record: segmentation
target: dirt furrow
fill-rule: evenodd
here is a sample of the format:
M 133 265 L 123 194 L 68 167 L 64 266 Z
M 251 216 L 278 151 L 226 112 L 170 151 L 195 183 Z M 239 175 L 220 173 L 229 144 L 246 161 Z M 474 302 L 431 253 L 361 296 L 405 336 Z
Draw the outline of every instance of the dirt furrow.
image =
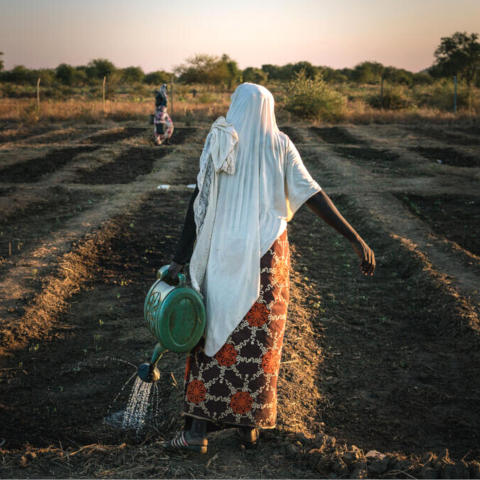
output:
M 68 147 L 59 149 L 55 149 L 47 153 L 45 156 L 36 158 L 23 162 L 11 165 L 0 170 L 0 177 L 2 182 L 15 183 L 32 183 L 38 181 L 40 178 L 50 174 L 63 167 L 74 160 L 77 155 L 82 153 L 91 152 L 99 148 L 95 146 L 82 146 L 80 147 Z
M 74 217 L 65 223 L 63 227 L 52 234 L 41 238 L 40 246 L 32 250 L 19 255 L 16 265 L 9 270 L 0 283 L 0 290 L 2 297 L 8 299 L 1 307 L 0 313 L 2 317 L 2 328 L 10 340 L 10 345 L 22 345 L 34 338 L 41 337 L 45 332 L 41 329 L 29 329 L 32 314 L 35 317 L 35 309 L 50 297 L 49 288 L 55 288 L 65 272 L 54 274 L 40 287 L 41 279 L 55 267 L 61 256 L 67 254 L 70 250 L 72 243 L 80 239 L 113 216 L 136 206 L 140 201 L 145 192 L 153 190 L 156 183 L 169 183 L 174 177 L 175 171 L 185 160 L 184 156 L 172 154 L 156 162 L 156 171 L 145 176 L 141 179 L 128 185 L 97 205 L 95 210 L 90 209 L 84 213 Z M 20 338 L 8 332 L 16 329 L 19 323 L 25 326 Z M 49 312 L 46 316 L 55 318 L 55 312 Z M 35 293 L 40 288 L 40 293 Z
M 0 274 L 9 268 L 13 267 L 21 256 L 27 259 L 40 244 L 54 232 L 64 227 L 65 223 L 73 217 L 90 208 L 94 208 L 107 192 L 103 195 L 99 192 L 85 192 L 84 190 L 72 191 L 59 187 L 43 188 L 41 192 L 31 193 L 33 199 L 23 209 L 17 208 L 14 215 L 0 217 Z M 26 193 L 24 190 L 22 196 L 25 202 Z
M 156 389 L 159 411 L 139 437 L 103 423 L 105 416 L 124 409 L 131 384 L 121 390 L 137 365 L 149 357 L 155 342 L 143 322 L 143 300 L 158 267 L 168 262 L 175 248 L 191 191 L 186 185 L 195 182 L 206 127 L 176 127 L 171 146 L 147 147 L 149 126 L 133 123 L 97 126 L 105 129 L 89 140 L 103 143 L 96 152 L 82 154 L 34 183 L 2 182 L 0 196 L 5 237 L 0 236 L 0 247 L 8 248 L 7 236 L 25 244 L 6 261 L 0 286 L 2 350 L 0 421 L 2 426 L 0 476 L 115 477 L 267 477 L 282 478 L 407 476 L 472 477 L 480 473 L 480 422 L 479 291 L 480 264 L 469 225 L 478 225 L 473 210 L 478 197 L 478 169 L 440 164 L 409 150 L 413 146 L 445 148 L 445 143 L 394 125 L 324 127 L 286 126 L 285 131 L 297 145 L 309 170 L 377 253 L 377 273 L 372 279 L 360 276 L 357 256 L 345 240 L 303 206 L 288 227 L 292 251 L 291 296 L 279 381 L 277 429 L 264 433 L 259 450 L 242 449 L 232 429 L 211 435 L 208 456 L 169 454 L 159 444 L 182 427 L 184 356 L 170 353 L 160 360 L 161 377 Z M 38 157 L 20 143 L 6 143 L 4 168 Z M 51 131 L 23 143 L 60 139 L 71 134 L 72 146 L 78 146 L 76 132 Z M 387 455 L 377 462 L 364 456 L 372 448 Z M 129 128 L 145 133 L 122 138 Z M 458 206 L 461 215 L 454 222 L 448 219 Z M 454 147 L 468 155 L 473 146 Z M 156 189 L 161 184 L 171 185 L 168 189 Z
M 454 281 L 462 295 L 471 299 L 477 306 L 480 299 L 480 292 L 478 292 L 479 276 L 474 272 L 465 269 L 462 261 L 458 260 L 458 251 L 446 252 L 441 241 L 432 236 L 429 227 L 418 218 L 411 214 L 405 206 L 392 195 L 384 191 L 375 196 L 375 186 L 382 183 L 381 179 L 376 178 L 369 172 L 348 160 L 339 158 L 327 150 L 323 150 L 322 163 L 328 171 L 337 177 L 337 184 L 355 185 L 355 192 L 363 192 L 361 202 L 374 218 L 380 218 L 385 225 L 386 230 L 413 241 L 418 247 L 427 254 L 438 270 Z
M 467 299 L 461 297 L 423 253 L 409 240 L 392 234 L 381 218 L 371 216 L 363 195 L 360 206 L 357 198 L 334 197 L 335 203 L 375 250 L 377 257 L 377 272 L 373 278 L 362 278 L 359 272 L 358 259 L 347 242 L 306 209 L 299 212 L 292 223 L 290 236 L 297 252 L 298 267 L 305 287 L 301 293 L 307 305 L 322 354 L 317 361 L 317 368 L 307 369 L 304 375 L 315 375 L 319 399 L 316 422 L 325 432 L 359 448 L 420 455 L 431 449 L 439 455 L 446 447 L 457 459 L 470 452 L 474 458 L 480 456 L 480 451 L 470 449 L 479 442 L 480 417 L 475 404 L 480 396 L 478 376 L 480 336 L 478 329 L 478 314 Z

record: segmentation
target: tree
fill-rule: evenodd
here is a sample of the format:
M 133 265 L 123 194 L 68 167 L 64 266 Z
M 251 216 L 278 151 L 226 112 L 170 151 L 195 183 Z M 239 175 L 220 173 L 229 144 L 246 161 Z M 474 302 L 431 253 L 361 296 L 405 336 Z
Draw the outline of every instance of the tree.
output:
M 319 73 L 319 69 L 313 66 L 310 62 L 306 61 L 301 61 L 291 65 L 290 69 L 293 74 L 294 75 L 289 76 L 289 80 L 301 72 L 304 72 L 305 76 L 312 79 L 316 76 L 317 73 Z
M 0 59 L 0 71 L 2 71 L 4 66 L 4 63 L 2 59 Z M 0 57 L 4 55 L 4 53 L 2 52 L 0 52 Z
M 238 67 L 237 63 L 224 53 L 221 58 L 204 54 L 198 54 L 186 60 L 186 63 L 175 68 L 175 71 L 179 76 L 180 81 L 187 83 L 222 84 L 228 84 L 229 87 L 240 80 L 241 72 Z
M 215 67 L 215 64 L 217 60 L 214 56 L 203 54 L 196 54 L 196 55 L 187 59 L 185 63 L 175 68 L 175 71 L 179 76 L 180 81 L 187 83 L 211 83 L 211 73 Z
M 76 72 L 75 68 L 67 64 L 63 63 L 56 67 L 55 72 L 55 76 L 62 84 L 70 86 L 73 84 L 76 76 Z
M 368 83 L 370 84 L 379 83 L 382 77 L 384 71 L 384 67 L 380 62 L 375 62 L 365 61 L 355 66 L 355 67 L 352 73 L 352 79 L 359 83 Z
M 104 76 L 110 77 L 117 70 L 114 64 L 110 61 L 106 59 L 100 59 L 95 59 L 89 62 L 86 69 L 87 74 L 90 79 L 103 79 Z
M 391 83 L 398 84 L 403 84 L 409 86 L 413 83 L 413 74 L 405 69 L 399 69 L 390 65 L 389 67 L 385 67 L 382 74 L 384 79 Z
M 31 70 L 22 65 L 18 65 L 9 71 L 5 71 L 2 76 L 3 80 L 9 82 L 20 84 L 33 84 L 36 82 L 37 78 L 34 71 Z
M 330 67 L 324 66 L 316 67 L 319 73 L 322 77 L 327 83 L 343 83 L 348 81 L 348 76 L 343 73 L 339 70 L 336 70 Z
M 55 76 L 55 70 L 51 69 L 38 69 L 36 70 L 32 70 L 32 74 L 35 78 L 35 82 L 39 77 L 40 79 L 42 87 L 43 86 L 50 86 L 54 84 L 56 79 Z
M 268 80 L 290 81 L 296 78 L 297 74 L 303 72 L 306 77 L 313 79 L 320 71 L 318 68 L 313 66 L 310 62 L 306 61 L 301 61 L 294 64 L 290 63 L 282 66 L 273 65 L 269 64 L 262 65 L 262 69 L 268 76 Z
M 264 84 L 268 78 L 268 74 L 262 70 L 258 68 L 252 67 L 247 67 L 243 72 L 243 82 L 249 82 L 259 84 Z
M 343 118 L 346 101 L 346 98 L 326 84 L 326 83 L 319 72 L 314 78 L 308 78 L 304 70 L 295 75 L 295 80 L 290 81 L 288 87 L 288 96 L 285 106 L 286 110 L 291 112 L 299 117 L 314 120 L 337 120 Z
M 437 48 L 434 53 L 436 59 L 434 71 L 444 76 L 457 75 L 463 78 L 469 87 L 470 87 L 475 78 L 476 71 L 480 66 L 480 46 L 477 33 L 468 34 L 465 32 L 456 32 L 450 37 L 442 37 L 440 44 Z
M 78 66 L 73 68 L 75 68 L 75 83 L 79 85 L 83 85 L 88 83 L 88 78 L 87 67 L 85 66 Z
M 124 68 L 121 72 L 121 77 L 123 82 L 127 83 L 131 83 L 142 82 L 145 76 L 145 75 L 141 67 L 135 67 L 131 66 L 131 67 Z
M 228 87 L 231 88 L 233 84 L 237 84 L 241 81 L 242 73 L 238 66 L 237 62 L 232 59 L 227 55 L 223 53 L 220 63 L 224 65 L 228 72 Z
M 170 81 L 172 76 L 173 75 L 164 71 L 155 71 L 150 73 L 149 73 L 144 76 L 144 82 L 151 85 L 158 85 L 171 82 Z
M 264 64 L 266 65 L 262 65 L 261 69 L 268 75 L 268 79 L 271 80 L 279 80 L 283 79 L 282 76 L 282 67 L 276 65 L 268 64 Z
M 422 71 L 417 73 L 413 74 L 413 84 L 416 85 L 430 85 L 432 84 L 434 80 L 432 76 L 426 71 Z

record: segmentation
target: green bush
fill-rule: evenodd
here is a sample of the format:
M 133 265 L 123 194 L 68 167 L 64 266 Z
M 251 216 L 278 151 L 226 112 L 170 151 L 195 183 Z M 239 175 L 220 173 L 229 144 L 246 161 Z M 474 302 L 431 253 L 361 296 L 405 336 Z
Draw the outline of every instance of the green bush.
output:
M 337 120 L 342 118 L 345 112 L 346 98 L 328 85 L 319 73 L 313 78 L 308 78 L 304 70 L 297 74 L 295 79 L 289 83 L 287 90 L 287 98 L 285 104 L 285 109 L 300 118 L 311 120 Z
M 445 111 L 453 111 L 454 95 L 454 89 L 453 80 L 439 80 L 433 85 L 428 88 L 419 88 L 415 90 L 414 94 L 417 101 L 418 105 L 423 107 L 434 108 Z M 457 109 L 465 109 L 469 108 L 470 103 L 468 87 L 464 83 L 459 82 L 457 90 Z M 475 93 L 472 96 L 472 108 L 478 108 L 478 100 L 475 99 Z
M 407 108 L 412 106 L 412 102 L 406 95 L 403 89 L 399 87 L 391 87 L 385 89 L 382 97 L 380 94 L 376 95 L 369 96 L 367 99 L 367 103 L 374 108 L 381 108 L 389 110 L 399 110 Z

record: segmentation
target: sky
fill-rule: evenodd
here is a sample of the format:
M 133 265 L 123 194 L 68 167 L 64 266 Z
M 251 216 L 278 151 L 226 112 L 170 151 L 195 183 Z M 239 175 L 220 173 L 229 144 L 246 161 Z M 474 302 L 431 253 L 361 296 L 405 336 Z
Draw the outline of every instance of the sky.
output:
M 324 65 L 336 68 L 352 67 L 365 60 L 374 61 L 413 71 L 420 71 L 434 63 L 433 53 L 441 38 L 459 31 L 480 33 L 480 0 L 236 0 L 0 0 L 0 44 L 6 70 L 20 64 L 30 68 L 55 67 L 61 63 L 84 65 L 94 58 L 108 58 L 118 67 L 139 66 L 146 72 L 157 70 L 169 71 L 197 53 L 216 55 L 227 54 L 243 68 L 265 64 L 281 65 L 306 60 L 315 65 Z

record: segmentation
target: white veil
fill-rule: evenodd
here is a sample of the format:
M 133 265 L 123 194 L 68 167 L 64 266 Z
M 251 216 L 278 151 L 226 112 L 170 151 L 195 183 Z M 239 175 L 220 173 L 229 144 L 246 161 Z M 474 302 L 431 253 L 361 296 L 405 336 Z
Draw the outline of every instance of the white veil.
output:
M 288 188 L 285 170 L 285 157 L 289 142 L 288 137 L 279 131 L 275 120 L 273 95 L 266 89 L 256 84 L 244 83 L 234 92 L 226 120 L 222 117 L 214 123 L 205 144 L 201 159 L 198 180 L 199 193 L 194 208 L 197 227 L 197 240 L 190 264 L 190 272 L 193 286 L 202 292 L 206 301 L 207 321 L 205 353 L 211 357 L 219 350 L 258 298 L 260 287 L 260 260 L 278 236 L 284 231 L 288 217 Z

